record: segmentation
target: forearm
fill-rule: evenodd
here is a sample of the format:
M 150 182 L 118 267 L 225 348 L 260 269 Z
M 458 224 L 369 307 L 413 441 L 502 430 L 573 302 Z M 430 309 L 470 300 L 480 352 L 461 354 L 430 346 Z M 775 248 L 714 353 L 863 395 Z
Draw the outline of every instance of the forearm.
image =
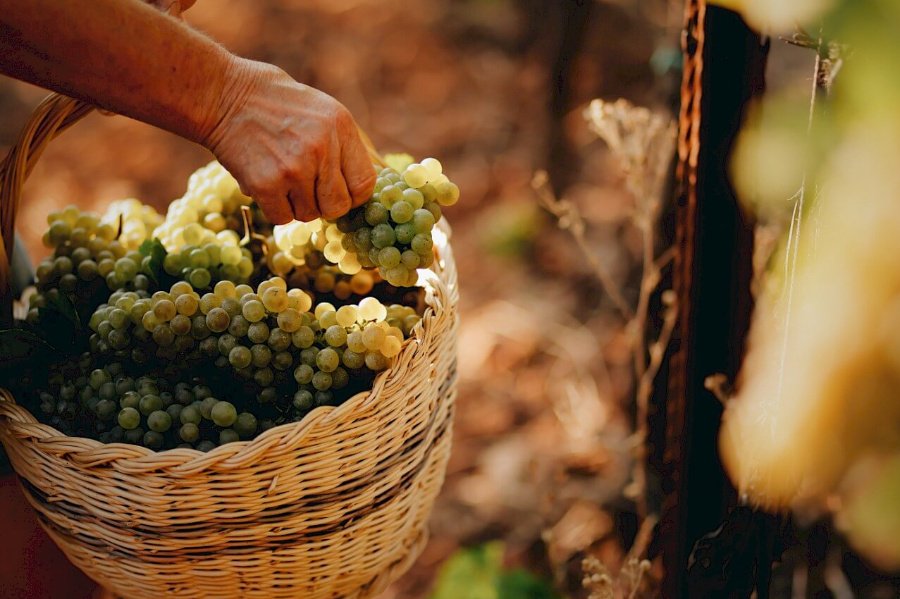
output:
M 214 42 L 175 19 L 161 13 L 137 0 L 92 0 L 83 2 L 52 0 L 0 0 L 0 72 L 86 101 L 101 107 L 151 124 L 203 144 L 244 86 L 245 69 L 241 61 Z

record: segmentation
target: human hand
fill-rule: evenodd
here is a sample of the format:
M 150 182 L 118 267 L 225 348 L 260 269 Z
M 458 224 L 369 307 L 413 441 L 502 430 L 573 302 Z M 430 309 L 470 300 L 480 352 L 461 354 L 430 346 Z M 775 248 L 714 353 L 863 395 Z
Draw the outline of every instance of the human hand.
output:
M 331 96 L 295 81 L 282 70 L 268 64 L 238 59 L 237 83 L 225 91 L 220 115 L 207 134 L 201 136 L 201 142 L 214 153 L 220 162 L 239 182 L 243 193 L 254 198 L 272 223 L 283 224 L 293 219 L 308 221 L 318 217 L 336 218 L 366 201 L 373 191 L 376 175 L 366 148 L 360 138 L 356 123 L 348 110 Z

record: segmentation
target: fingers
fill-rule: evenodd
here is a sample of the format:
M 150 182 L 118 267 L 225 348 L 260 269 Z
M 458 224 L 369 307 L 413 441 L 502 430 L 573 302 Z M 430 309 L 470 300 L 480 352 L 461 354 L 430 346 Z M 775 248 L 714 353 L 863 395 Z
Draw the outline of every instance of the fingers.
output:
M 294 217 L 294 213 L 288 196 L 274 196 L 258 197 L 255 198 L 267 218 L 274 224 L 278 225 L 290 222 Z
M 363 144 L 355 130 L 354 130 L 347 141 L 342 145 L 341 160 L 341 169 L 345 183 L 350 195 L 352 206 L 356 207 L 366 202 L 373 192 L 377 176 L 367 150 Z
M 336 139 L 331 143 L 331 152 L 320 165 L 315 190 L 318 206 L 323 218 L 335 219 L 349 211 L 352 206 L 351 198 L 339 164 L 340 147 Z
M 291 190 L 288 196 L 290 202 L 293 218 L 300 221 L 308 222 L 320 216 L 320 209 L 317 203 L 315 188 L 316 174 L 314 170 L 310 169 L 309 174 L 302 176 L 295 177 L 291 182 Z

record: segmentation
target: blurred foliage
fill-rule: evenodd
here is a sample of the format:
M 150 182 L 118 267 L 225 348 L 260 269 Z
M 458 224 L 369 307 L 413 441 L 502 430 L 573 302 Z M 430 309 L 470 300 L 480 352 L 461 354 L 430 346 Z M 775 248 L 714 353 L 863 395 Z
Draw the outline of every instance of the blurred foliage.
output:
M 900 79 L 892 75 L 900 58 L 900 3 L 888 0 L 804 0 L 797 2 L 731 0 L 719 3 L 742 11 L 749 22 L 809 50 L 811 99 L 771 94 L 755 109 L 735 151 L 732 169 L 739 193 L 763 220 L 780 220 L 784 228 L 783 242 L 772 260 L 757 305 L 749 347 L 736 397 L 729 402 L 721 438 L 723 458 L 741 491 L 755 503 L 809 515 L 830 511 L 856 548 L 883 569 L 900 569 L 900 274 L 896 257 L 900 254 L 900 172 Z
M 558 599 L 559 597 L 548 582 L 522 569 L 505 570 L 503 564 L 504 544 L 498 540 L 481 545 L 460 550 L 449 558 L 440 570 L 435 588 L 429 599 Z

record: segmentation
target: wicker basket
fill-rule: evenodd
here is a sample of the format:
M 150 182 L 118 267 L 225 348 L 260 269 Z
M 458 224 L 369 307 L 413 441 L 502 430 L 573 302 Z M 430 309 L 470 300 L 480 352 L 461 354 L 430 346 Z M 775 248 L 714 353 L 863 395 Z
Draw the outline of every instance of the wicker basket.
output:
M 429 309 L 389 371 L 379 375 L 371 392 L 358 394 L 339 407 L 320 407 L 300 422 L 275 427 L 251 441 L 227 444 L 207 453 L 184 448 L 157 453 L 142 447 L 69 437 L 39 422 L 0 389 L 0 439 L 44 528 L 75 564 L 98 582 L 122 597 L 306 598 L 375 596 L 407 569 L 419 554 L 427 538 L 426 521 L 443 480 L 449 454 L 456 383 L 457 291 L 455 267 L 448 242 L 449 229 L 443 224 L 434 236 L 439 258 L 430 271 L 421 271 Z M 8 260 L 20 187 L 45 145 L 91 109 L 66 97 L 51 96 L 38 110 L 0 171 L 0 216 L 3 241 L 0 258 L 0 287 L 6 309 L 10 306 Z

